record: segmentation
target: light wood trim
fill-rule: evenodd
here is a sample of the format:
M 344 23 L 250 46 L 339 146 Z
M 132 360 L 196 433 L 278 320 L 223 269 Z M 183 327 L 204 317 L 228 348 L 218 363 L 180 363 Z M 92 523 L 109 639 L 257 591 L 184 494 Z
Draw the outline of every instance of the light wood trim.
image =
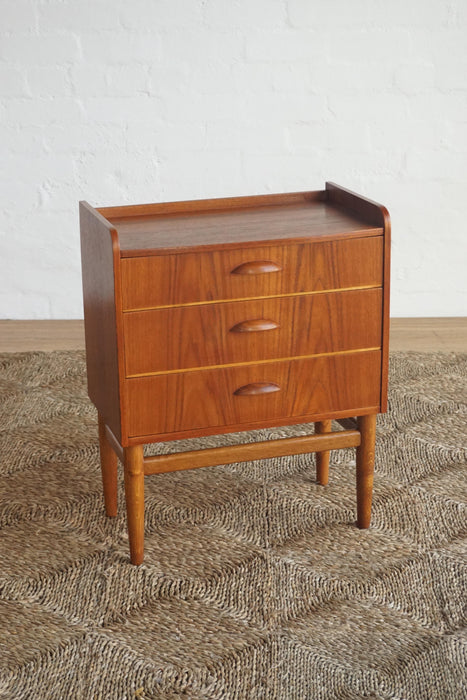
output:
M 172 309 L 161 309 L 131 313 L 124 315 L 125 358 L 126 376 L 178 370 L 189 370 L 207 366 L 229 365 L 242 362 L 253 363 L 274 358 L 295 357 L 357 349 L 380 347 L 382 289 L 341 292 L 325 295 L 246 301 Z M 268 326 L 268 332 L 254 332 Z M 204 333 L 202 344 L 199 338 L 200 331 Z M 243 332 L 236 332 L 239 326 Z
M 319 295 L 337 292 L 356 291 L 363 290 L 380 289 L 381 285 L 363 285 L 355 286 L 323 289 L 301 292 L 294 292 L 282 294 L 271 294 L 259 296 L 247 297 L 240 297 L 199 301 L 176 304 L 161 305 L 144 307 L 137 307 L 129 309 L 124 309 L 123 313 L 129 313 L 179 307 L 206 305 L 228 303 L 239 301 L 245 302 L 258 300 L 280 298 L 302 296 Z
M 272 363 L 284 362 L 293 360 L 318 358 L 360 353 L 380 350 L 380 347 L 367 347 L 354 349 L 298 356 L 273 358 L 262 360 L 249 361 L 197 367 L 193 367 L 181 369 L 164 370 L 147 373 L 127 375 L 127 379 L 135 379 L 135 378 L 184 373 L 188 372 L 227 368 L 232 367 L 238 367 L 252 365 L 260 365 Z
M 360 442 L 360 432 L 356 431 L 341 431 L 325 435 L 302 436 L 254 443 L 241 444 L 215 448 L 159 455 L 144 458 L 144 471 L 146 475 L 240 462 L 307 453 L 358 446 Z

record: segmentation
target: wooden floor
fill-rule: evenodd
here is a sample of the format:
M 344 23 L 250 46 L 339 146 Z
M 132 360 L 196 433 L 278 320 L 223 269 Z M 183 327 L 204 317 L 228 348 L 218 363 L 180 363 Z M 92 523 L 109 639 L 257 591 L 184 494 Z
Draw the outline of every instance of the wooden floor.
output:
M 12 321 L 0 319 L 0 352 L 14 352 L 34 350 L 42 350 L 49 351 L 57 349 L 67 350 L 84 348 L 84 338 L 83 321 L 79 320 Z M 461 318 L 396 318 L 391 320 L 390 346 L 391 350 L 440 351 L 467 351 L 467 317 Z
M 391 319 L 390 341 L 390 349 L 394 351 L 400 350 L 404 351 L 411 350 L 424 352 L 441 351 L 448 351 L 467 352 L 467 316 L 457 318 L 397 318 Z

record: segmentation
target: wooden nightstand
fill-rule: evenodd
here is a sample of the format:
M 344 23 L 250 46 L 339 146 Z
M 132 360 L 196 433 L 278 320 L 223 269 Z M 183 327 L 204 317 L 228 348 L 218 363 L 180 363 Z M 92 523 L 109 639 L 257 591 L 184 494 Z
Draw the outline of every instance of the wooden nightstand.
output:
M 99 435 L 106 514 L 117 515 L 117 456 L 124 465 L 126 499 L 131 560 L 136 565 L 144 560 L 144 475 L 277 456 L 317 452 L 317 480 L 324 485 L 328 479 L 329 449 L 357 447 L 357 522 L 362 529 L 370 526 L 376 414 L 386 411 L 388 360 L 390 221 L 386 208 L 329 182 L 323 191 L 93 209 L 81 201 L 80 212 L 88 390 L 99 414 Z M 149 457 L 143 457 L 143 444 L 304 422 L 316 422 L 314 435 Z M 339 421 L 345 429 L 331 432 L 331 419 Z

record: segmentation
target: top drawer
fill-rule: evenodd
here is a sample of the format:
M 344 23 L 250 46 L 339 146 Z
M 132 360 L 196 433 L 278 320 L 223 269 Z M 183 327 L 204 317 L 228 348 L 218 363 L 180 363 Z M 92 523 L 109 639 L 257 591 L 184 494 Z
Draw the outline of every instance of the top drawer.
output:
M 382 285 L 383 241 L 381 235 L 324 242 L 217 250 L 201 252 L 130 258 L 121 259 L 123 310 L 133 310 L 219 300 L 252 298 L 335 289 L 343 289 L 378 286 Z

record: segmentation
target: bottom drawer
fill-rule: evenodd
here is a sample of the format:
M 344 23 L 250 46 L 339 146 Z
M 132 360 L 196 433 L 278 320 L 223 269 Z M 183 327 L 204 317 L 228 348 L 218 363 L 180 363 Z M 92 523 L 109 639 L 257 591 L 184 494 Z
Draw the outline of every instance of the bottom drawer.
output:
M 380 406 L 381 352 L 377 350 L 328 356 L 205 370 L 197 370 L 130 379 L 125 381 L 128 406 L 128 433 L 130 437 L 157 436 L 170 439 L 170 433 L 205 434 L 267 426 L 269 422 L 278 426 L 280 420 L 290 423 L 290 417 L 313 422 L 314 416 L 351 411 Z

